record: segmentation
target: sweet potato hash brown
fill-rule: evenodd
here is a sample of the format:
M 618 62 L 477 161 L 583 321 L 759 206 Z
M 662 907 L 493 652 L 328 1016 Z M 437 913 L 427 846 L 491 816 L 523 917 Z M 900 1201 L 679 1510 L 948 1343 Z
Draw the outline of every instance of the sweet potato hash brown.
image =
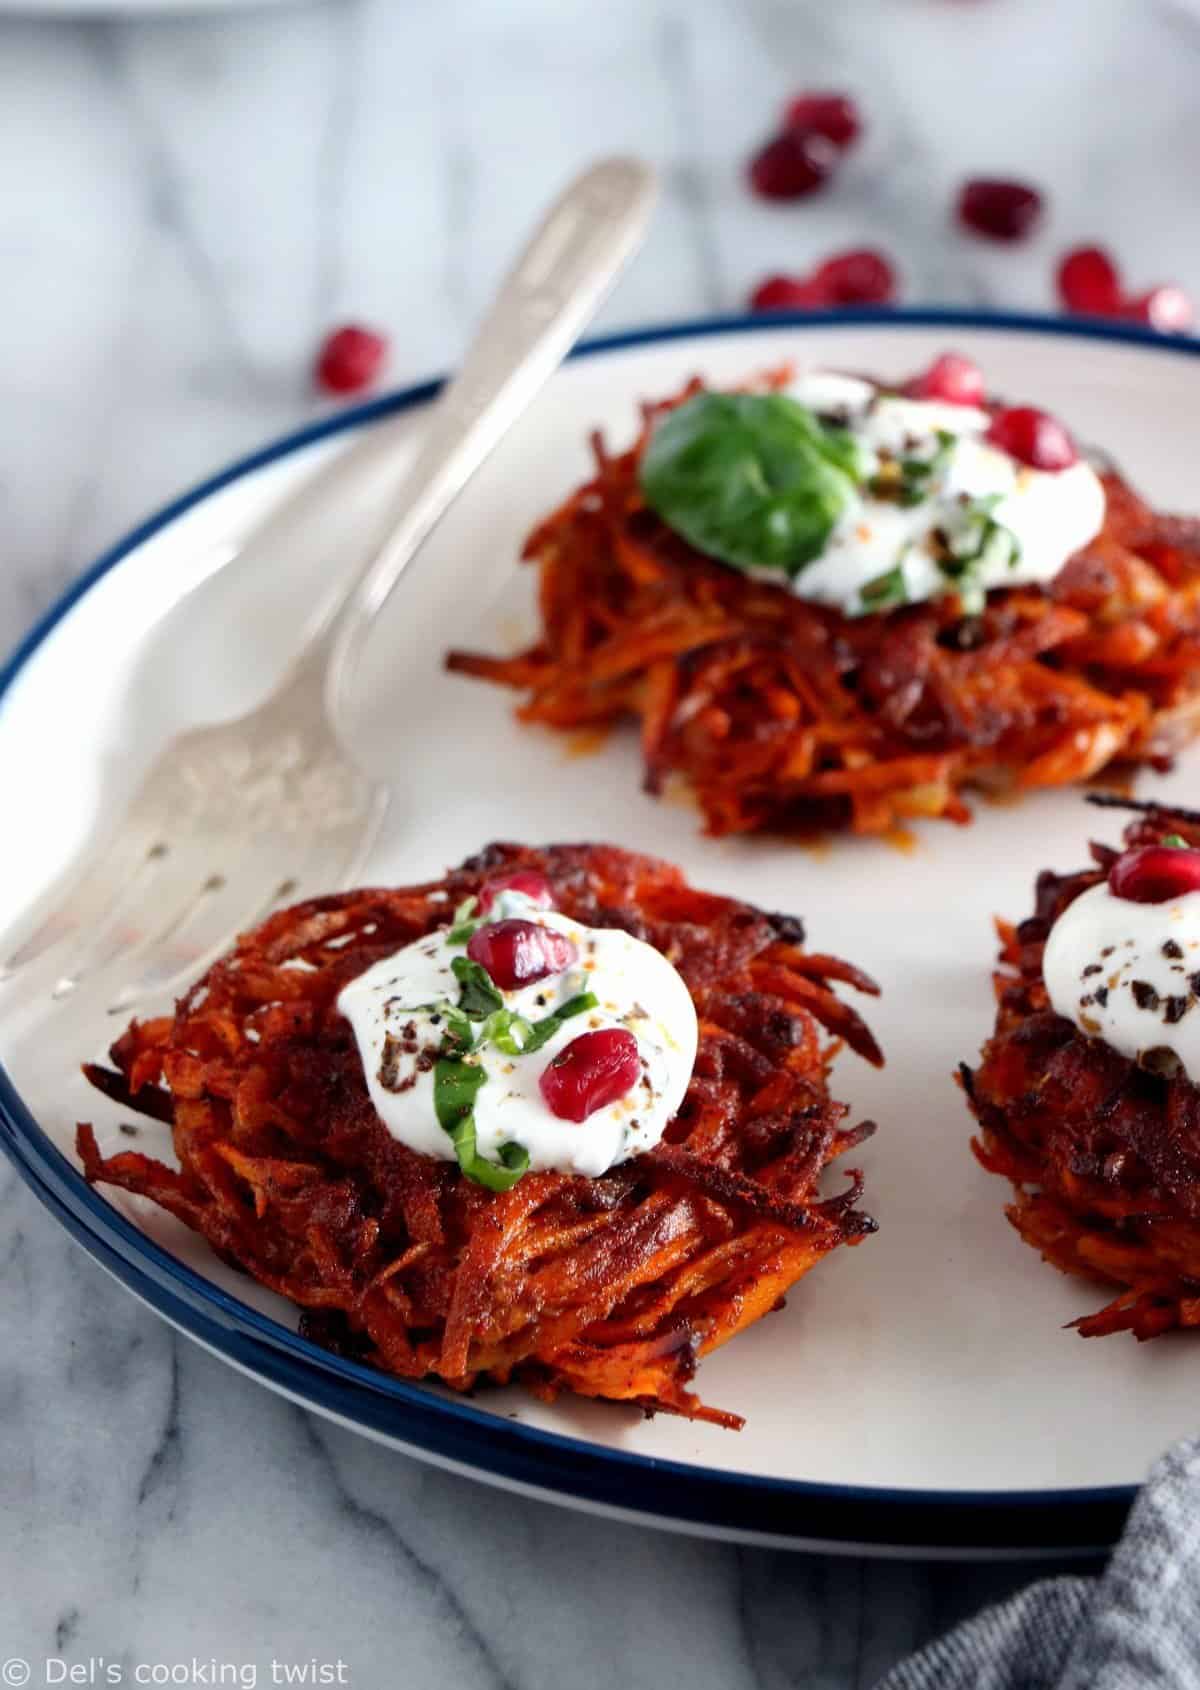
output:
M 86 1075 L 106 1095 L 171 1127 L 179 1170 L 133 1150 L 102 1156 L 91 1125 L 78 1127 L 77 1144 L 87 1178 L 150 1198 L 204 1236 L 217 1254 L 303 1308 L 303 1329 L 320 1343 L 407 1378 L 437 1377 L 456 1388 L 515 1379 L 545 1400 L 567 1390 L 739 1427 L 739 1416 L 706 1406 L 688 1389 L 699 1358 L 781 1304 L 786 1291 L 838 1244 L 857 1244 L 876 1227 L 859 1209 L 860 1173 L 836 1196 L 818 1191 L 824 1168 L 873 1132 L 872 1122 L 850 1127 L 826 1085 L 831 1058 L 843 1042 L 873 1064 L 883 1061 L 869 1029 L 836 988 L 878 989 L 851 964 L 806 950 L 801 922 L 691 888 L 674 866 L 613 847 L 573 845 L 539 848 L 491 845 L 438 883 L 320 897 L 270 916 L 180 1000 L 173 1016 L 133 1023 L 112 1048 L 112 1068 L 88 1065 Z M 370 1103 L 354 1033 L 335 1007 L 340 988 L 375 962 L 436 928 L 490 876 L 521 868 L 544 874 L 563 913 L 596 927 L 620 927 L 660 949 L 681 973 L 699 1012 L 700 1048 L 685 1100 L 658 1147 L 595 1178 L 533 1171 L 499 1194 L 464 1177 L 454 1163 L 415 1153 L 389 1134 Z
M 969 821 L 964 788 L 1008 791 L 1085 781 L 1111 766 L 1166 766 L 1200 723 L 1200 522 L 1158 515 L 1114 470 L 1102 474 L 1108 515 L 1096 539 L 1071 557 L 1048 587 L 1015 587 L 989 593 L 981 614 L 965 616 L 956 596 L 851 618 L 711 561 L 648 509 L 639 487 L 639 463 L 657 418 L 705 389 L 697 380 L 671 401 L 643 406 L 640 436 L 630 450 L 614 453 L 595 435 L 593 476 L 530 533 L 522 555 L 539 570 L 541 636 L 530 648 L 510 658 L 458 651 L 446 660 L 453 671 L 508 685 L 525 695 L 520 718 L 564 730 L 598 730 L 630 718 L 640 722 L 646 789 L 657 794 L 670 776 L 682 777 L 699 802 L 709 834 L 723 835 L 763 830 L 884 832 L 914 816 Z M 780 388 L 791 374 L 785 369 L 758 385 Z
M 1063 1271 L 1119 1287 L 1119 1293 L 1101 1309 L 1072 1323 L 1086 1338 L 1128 1331 L 1145 1340 L 1177 1327 L 1200 1326 L 1200 1090 L 1182 1072 L 1150 1072 L 1097 1038 L 1088 1038 L 1050 1005 L 1043 976 L 1042 955 L 1050 928 L 1071 902 L 1105 879 L 1120 853 L 1106 844 L 1091 844 L 1093 866 L 1067 875 L 1044 870 L 1037 878 L 1034 914 L 1015 926 L 999 921 L 1001 949 L 995 988 L 998 1007 L 995 1031 L 974 1071 L 963 1064 L 959 1074 L 981 1132 L 973 1147 L 983 1167 L 1011 1181 L 1015 1194 L 1006 1214 L 1022 1238 Z M 1126 848 L 1176 841 L 1200 846 L 1200 814 L 1130 803 L 1137 814 L 1125 832 Z

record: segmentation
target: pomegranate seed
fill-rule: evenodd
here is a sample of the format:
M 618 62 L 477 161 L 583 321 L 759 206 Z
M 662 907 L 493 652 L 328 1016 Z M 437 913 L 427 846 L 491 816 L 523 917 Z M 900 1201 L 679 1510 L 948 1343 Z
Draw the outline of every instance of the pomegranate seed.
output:
M 756 193 L 768 199 L 790 200 L 806 196 L 821 188 L 837 162 L 838 149 L 827 137 L 813 130 L 787 130 L 768 142 L 753 158 L 749 167 L 750 182 Z
M 1121 309 L 1120 279 L 1116 264 L 1104 249 L 1092 246 L 1073 249 L 1064 256 L 1057 270 L 1057 286 L 1061 301 L 1068 310 L 1092 315 L 1116 315 Z
M 1160 285 L 1128 303 L 1125 314 L 1137 321 L 1143 322 L 1162 332 L 1169 333 L 1186 333 L 1193 327 L 1194 311 L 1190 297 L 1179 287 L 1172 285 Z
M 894 300 L 896 293 L 896 276 L 892 264 L 881 254 L 868 248 L 833 255 L 820 264 L 813 274 L 812 281 L 827 303 L 834 305 L 885 304 Z
M 1200 850 L 1157 845 L 1138 848 L 1125 852 L 1114 864 L 1109 875 L 1109 886 L 1114 896 L 1140 903 L 1162 903 L 1191 892 L 1200 891 Z
M 757 286 L 750 297 L 750 310 L 757 312 L 793 309 L 803 309 L 827 304 L 827 298 L 811 279 L 792 277 L 780 274 L 769 277 Z
M 485 925 L 477 930 L 467 945 L 467 956 L 486 969 L 497 987 L 508 990 L 527 985 L 564 970 L 577 958 L 577 949 L 567 935 L 525 919 L 508 919 Z
M 980 406 L 985 399 L 985 385 L 982 373 L 971 361 L 957 354 L 947 353 L 938 357 L 930 367 L 908 383 L 905 390 L 911 398 L 934 400 L 966 406 Z
M 809 92 L 796 97 L 789 104 L 786 110 L 784 126 L 787 130 L 813 131 L 825 137 L 841 150 L 850 146 L 862 131 L 861 117 L 857 106 L 851 98 L 843 94 Z
M 533 870 L 516 870 L 507 875 L 487 880 L 481 888 L 478 899 L 478 910 L 481 915 L 486 915 L 500 894 L 506 891 L 514 891 L 522 894 L 541 908 L 555 908 L 555 903 L 553 891 L 544 876 Z
M 1144 323 L 1164 333 L 1186 333 L 1193 327 L 1195 315 L 1191 299 L 1181 288 L 1170 284 L 1156 286 L 1140 296 L 1129 298 L 1123 296 L 1119 272 L 1114 260 L 1100 247 L 1077 248 L 1065 255 L 1058 269 L 1057 280 L 1060 297 L 1067 309 L 1096 315 L 1121 316 Z
M 1002 410 L 995 415 L 986 435 L 987 440 L 1019 461 L 1035 469 L 1046 471 L 1061 471 L 1077 463 L 1078 455 L 1072 437 L 1056 419 L 1033 407 L 1024 406 Z
M 1020 182 L 990 179 L 972 179 L 963 184 L 958 203 L 958 216 L 961 223 L 981 235 L 1001 241 L 1016 241 L 1028 235 L 1040 217 L 1043 201 L 1038 191 Z
M 619 1100 L 632 1088 L 639 1076 L 640 1060 L 636 1038 L 624 1028 L 609 1028 L 584 1033 L 573 1040 L 550 1062 L 540 1077 L 540 1089 L 550 1110 L 559 1118 L 581 1122 L 598 1109 Z
M 321 346 L 315 369 L 316 382 L 326 391 L 339 394 L 352 393 L 368 387 L 379 374 L 387 355 L 387 341 L 382 335 L 359 325 L 347 325 L 330 333 Z

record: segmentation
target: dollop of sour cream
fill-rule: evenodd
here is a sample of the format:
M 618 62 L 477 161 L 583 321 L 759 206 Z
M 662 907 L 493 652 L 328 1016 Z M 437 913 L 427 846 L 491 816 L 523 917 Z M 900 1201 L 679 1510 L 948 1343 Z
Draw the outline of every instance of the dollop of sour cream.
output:
M 477 1153 L 497 1163 L 501 1146 L 515 1144 L 527 1151 L 530 1169 L 552 1169 L 592 1176 L 656 1146 L 682 1101 L 693 1070 L 698 1040 L 697 1014 L 685 983 L 668 959 L 653 947 L 620 930 L 589 928 L 510 889 L 498 894 L 486 919 L 527 918 L 569 937 L 578 958 L 562 973 L 500 993 L 505 1008 L 536 1024 L 584 992 L 595 994 L 597 1007 L 566 1019 L 537 1051 L 512 1055 L 483 1040 L 463 1059 L 486 1073 L 473 1104 Z M 461 986 L 453 971 L 453 959 L 465 956 L 464 943 L 451 943 L 449 925 L 379 961 L 341 990 L 337 1006 L 354 1031 L 372 1103 L 390 1134 L 416 1152 L 454 1161 L 455 1145 L 438 1121 L 434 1103 L 434 1070 L 446 1023 L 435 1006 L 459 1003 Z M 636 1038 L 642 1071 L 629 1093 L 577 1122 L 556 1117 L 543 1098 L 538 1081 L 549 1062 L 581 1033 L 604 1028 L 625 1028 Z
M 1164 902 L 1142 903 L 1116 896 L 1105 881 L 1084 892 L 1066 908 L 1051 929 L 1043 954 L 1043 976 L 1052 1007 L 1087 1035 L 1099 1039 L 1125 1057 L 1157 1071 L 1171 1071 L 1177 1063 L 1194 1082 L 1200 1077 L 1200 892 L 1188 892 Z
M 802 406 L 850 431 L 861 453 L 860 487 L 841 514 L 822 553 L 787 582 L 774 570 L 751 571 L 802 598 L 854 615 L 934 598 L 963 585 L 976 600 L 990 589 L 1049 582 L 1072 554 L 1099 533 L 1105 514 L 1104 488 L 1092 467 L 1082 460 L 1064 470 L 1049 473 L 1025 466 L 983 439 L 991 419 L 986 411 L 969 406 L 883 394 L 864 380 L 817 370 L 799 377 L 787 390 Z

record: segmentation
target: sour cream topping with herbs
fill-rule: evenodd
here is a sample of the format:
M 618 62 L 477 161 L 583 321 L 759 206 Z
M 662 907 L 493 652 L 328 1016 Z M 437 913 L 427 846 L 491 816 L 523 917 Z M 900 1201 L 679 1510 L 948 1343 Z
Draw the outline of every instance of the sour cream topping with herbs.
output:
M 1200 1081 L 1200 894 L 1193 890 L 1162 902 L 1137 902 L 1115 895 L 1106 881 L 1087 890 L 1071 903 L 1052 926 L 1043 954 L 1043 976 L 1052 1007 L 1087 1035 L 1099 1039 L 1125 1057 L 1153 1070 L 1170 1072 L 1179 1064 L 1192 1081 Z
M 486 920 L 527 919 L 570 939 L 576 956 L 563 972 L 505 991 L 488 979 L 480 997 L 478 976 L 466 959 L 466 943 L 480 923 L 461 910 L 453 922 L 381 960 L 342 989 L 337 1006 L 353 1029 L 373 1106 L 391 1135 L 419 1153 L 453 1161 L 484 1184 L 511 1184 L 527 1166 L 594 1176 L 655 1146 L 684 1098 L 699 1042 L 696 1013 L 689 991 L 674 966 L 657 949 L 618 929 L 589 928 L 516 892 L 505 889 L 488 908 Z M 576 1122 L 552 1113 L 539 1086 L 547 1065 L 582 1033 L 611 1028 L 625 1028 L 636 1040 L 640 1071 L 628 1093 Z M 467 1153 L 440 1121 L 435 1088 L 450 1072 L 466 1082 L 470 1111 Z M 472 1047 L 461 1047 L 465 1013 Z M 439 1059 L 448 1054 L 456 1057 L 449 1071 Z
M 1071 555 L 1099 533 L 1106 512 L 1103 486 L 1092 467 L 1079 458 L 1056 470 L 1032 468 L 986 438 L 994 418 L 976 405 L 901 396 L 848 376 L 815 370 L 795 380 L 786 392 L 748 393 L 698 392 L 655 422 L 639 463 L 640 488 L 651 510 L 700 552 L 807 601 L 856 617 L 956 593 L 968 614 L 981 610 L 990 589 L 1050 582 Z
M 961 588 L 969 608 L 978 608 L 988 589 L 1049 582 L 1073 553 L 1097 535 L 1106 514 L 1104 490 L 1093 468 L 1082 460 L 1062 471 L 1047 472 L 1029 468 L 982 438 L 991 423 L 988 413 L 975 407 L 877 393 L 870 383 L 818 371 L 798 379 L 788 391 L 800 404 L 847 429 L 861 452 L 857 491 L 841 514 L 820 556 L 792 577 L 794 594 L 852 615 L 930 599 Z

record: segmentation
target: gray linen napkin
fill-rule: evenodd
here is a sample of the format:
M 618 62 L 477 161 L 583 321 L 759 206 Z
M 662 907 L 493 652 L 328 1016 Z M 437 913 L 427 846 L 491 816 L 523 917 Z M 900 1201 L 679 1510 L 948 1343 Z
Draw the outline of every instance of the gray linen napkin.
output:
M 1175 1445 L 1154 1467 L 1133 1508 L 1124 1533 L 1105 1572 L 1098 1577 L 1058 1577 L 1034 1585 L 1010 1599 L 986 1610 L 895 1667 L 876 1690 L 1044 1690 L 1195 1690 L 1200 1684 L 1200 1440 Z

